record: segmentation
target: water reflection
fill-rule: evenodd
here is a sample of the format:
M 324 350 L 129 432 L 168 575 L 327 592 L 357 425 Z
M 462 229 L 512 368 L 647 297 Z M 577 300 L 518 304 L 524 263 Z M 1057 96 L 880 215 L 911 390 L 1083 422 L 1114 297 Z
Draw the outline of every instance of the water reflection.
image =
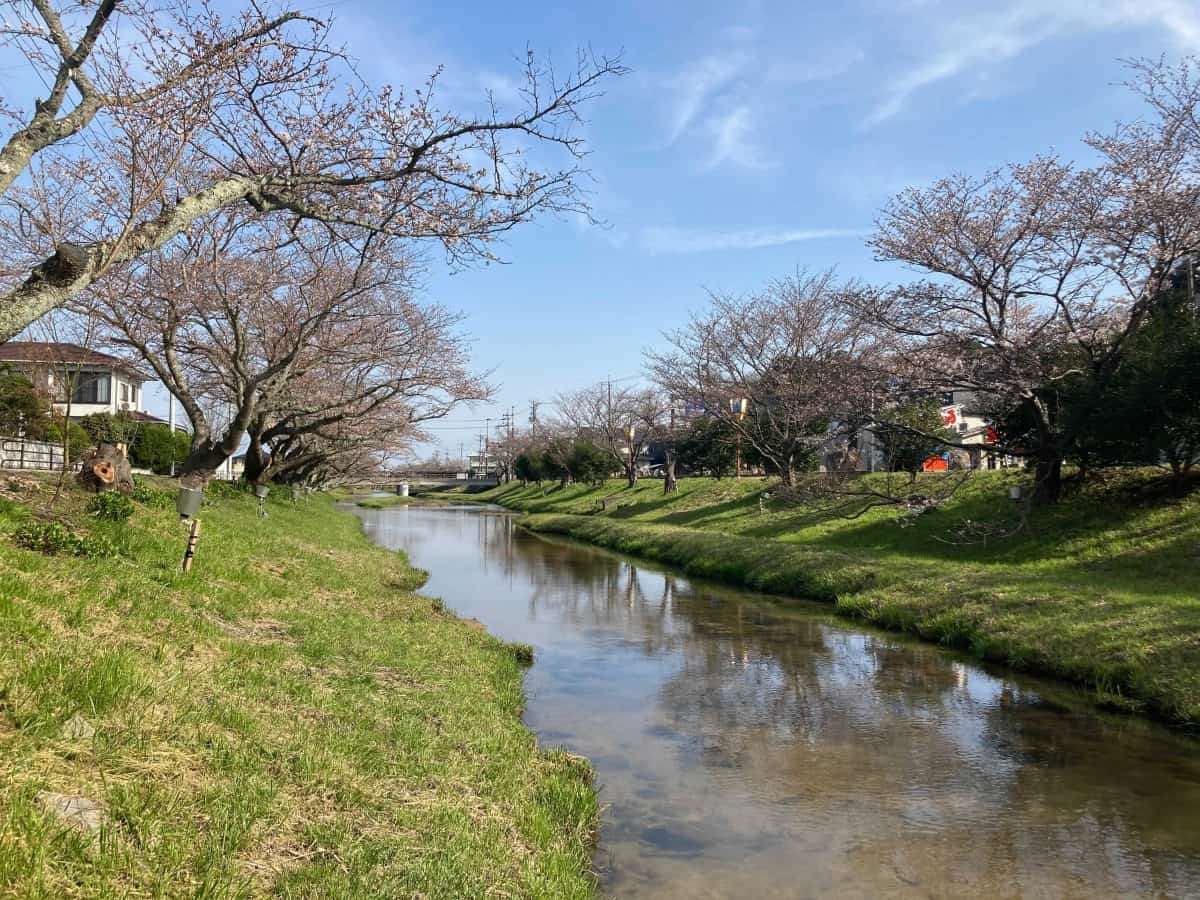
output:
M 1030 680 L 999 677 L 933 649 L 845 625 L 819 608 L 786 609 L 757 601 L 754 595 L 703 585 L 577 545 L 541 539 L 514 527 L 510 517 L 469 509 L 400 508 L 362 513 L 369 533 L 384 545 L 403 548 L 433 575 L 425 591 L 504 636 L 534 643 L 537 661 L 528 678 L 528 721 L 546 743 L 562 743 L 594 760 L 606 806 L 598 861 L 608 893 L 619 897 L 998 896 L 1200 895 L 1200 758 L 1196 744 L 1141 722 L 1099 715 L 1057 702 L 1056 689 Z

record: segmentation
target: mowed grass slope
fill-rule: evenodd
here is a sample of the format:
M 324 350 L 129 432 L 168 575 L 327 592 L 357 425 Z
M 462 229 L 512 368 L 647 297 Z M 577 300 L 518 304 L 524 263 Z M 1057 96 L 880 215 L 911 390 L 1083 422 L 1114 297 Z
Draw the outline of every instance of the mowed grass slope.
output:
M 661 481 L 645 480 L 632 490 L 619 481 L 599 486 L 504 486 L 477 496 L 534 514 L 526 520 L 532 529 L 567 534 L 614 549 L 682 566 L 688 572 L 762 590 L 835 602 L 840 611 L 1027 670 L 1057 676 L 1091 688 L 1104 703 L 1145 712 L 1184 726 L 1200 727 L 1200 494 L 1175 499 L 1155 487 L 1153 472 L 1130 473 L 1091 485 L 1056 507 L 1035 512 L 1026 527 L 1006 536 L 1018 522 L 1018 505 L 1008 499 L 1008 488 L 1024 477 L 1015 472 L 979 473 L 938 510 L 911 519 L 892 508 L 876 508 L 854 519 L 818 506 L 783 502 L 773 484 L 763 479 L 683 479 L 676 495 L 663 496 Z
M 82 498 L 70 497 L 64 507 L 77 528 L 105 533 L 120 549 L 115 559 L 54 558 L 14 547 L 9 534 L 28 515 L 19 496 L 0 502 L 0 685 L 0 895 L 25 898 L 186 896 L 381 897 L 583 897 L 594 892 L 589 859 L 598 810 L 587 764 L 562 752 L 542 752 L 520 720 L 523 701 L 520 651 L 439 612 L 438 604 L 413 592 L 423 578 L 402 556 L 368 545 L 357 520 L 320 497 L 300 506 L 271 501 L 269 519 L 257 519 L 253 498 L 235 495 L 206 506 L 196 568 L 187 577 L 178 571 L 185 536 L 173 509 L 140 507 L 129 523 L 83 523 Z M 64 822 L 46 808 L 46 791 L 100 803 L 105 822 L 95 834 Z M 25 488 L 30 505 L 45 505 L 48 488 Z

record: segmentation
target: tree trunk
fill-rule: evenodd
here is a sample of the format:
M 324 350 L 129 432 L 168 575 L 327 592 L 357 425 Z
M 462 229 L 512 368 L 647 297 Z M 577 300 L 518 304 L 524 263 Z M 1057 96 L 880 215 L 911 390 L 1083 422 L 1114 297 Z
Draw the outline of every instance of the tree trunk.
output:
M 218 469 L 229 456 L 220 446 L 209 441 L 205 441 L 197 447 L 193 447 L 188 456 L 181 466 L 179 480 L 182 486 L 195 490 L 203 491 Z
M 792 487 L 795 481 L 794 466 L 794 454 L 790 454 L 783 460 L 783 464 L 779 466 L 779 475 L 784 486 L 788 487 Z
M 1036 504 L 1045 505 L 1057 503 L 1062 493 L 1062 468 L 1063 458 L 1055 439 L 1050 412 L 1042 401 L 1035 395 L 1025 401 L 1035 415 L 1038 445 L 1035 449 L 1035 481 L 1034 500 Z
M 664 494 L 669 494 L 677 491 L 678 487 L 676 472 L 676 459 L 673 452 L 667 451 L 666 456 L 664 475 Z
M 102 443 L 83 457 L 81 469 L 77 477 L 82 487 L 97 493 L 114 490 L 124 493 L 130 493 L 134 487 L 130 464 L 123 450 L 115 444 Z
M 264 483 L 268 474 L 269 462 L 268 456 L 264 451 L 261 442 L 252 439 L 248 446 L 245 458 L 244 477 L 250 484 Z
M 1035 464 L 1035 486 L 1034 499 L 1037 504 L 1046 505 L 1057 503 L 1062 493 L 1062 458 L 1057 454 L 1049 452 L 1038 455 Z

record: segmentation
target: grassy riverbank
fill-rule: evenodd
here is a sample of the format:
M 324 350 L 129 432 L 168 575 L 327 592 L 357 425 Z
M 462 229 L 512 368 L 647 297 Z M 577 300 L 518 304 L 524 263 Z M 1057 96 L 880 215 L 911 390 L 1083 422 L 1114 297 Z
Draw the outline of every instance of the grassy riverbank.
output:
M 271 500 L 269 519 L 257 519 L 253 498 L 230 495 L 206 507 L 195 571 L 178 573 L 184 537 L 167 492 L 147 494 L 128 523 L 99 522 L 83 511 L 84 497 L 70 494 L 54 510 L 70 530 L 107 539 L 110 557 L 49 556 L 14 545 L 13 533 L 49 502 L 50 487 L 27 479 L 0 491 L 0 793 L 0 897 L 275 896 L 583 897 L 593 893 L 589 852 L 598 810 L 586 763 L 559 752 L 542 752 L 519 718 L 523 704 L 521 651 L 440 612 L 439 605 L 413 592 L 423 577 L 400 556 L 368 544 L 356 520 L 320 497 L 299 505 Z M 96 831 L 62 819 L 63 796 L 95 814 Z
M 948 645 L 1022 669 L 1059 677 L 1092 689 L 1104 703 L 1144 712 L 1187 727 L 1200 727 L 1200 493 L 1178 500 L 1156 491 L 1149 473 L 1137 473 L 1092 486 L 1057 507 L 1036 512 L 1026 528 L 1008 537 L 1000 536 L 1017 517 L 1007 493 L 1018 473 L 982 473 L 941 508 L 902 524 L 895 509 L 874 509 L 853 520 L 815 506 L 762 498 L 773 486 L 761 479 L 684 479 L 677 494 L 663 497 L 661 481 L 644 481 L 631 491 L 620 481 L 599 486 L 540 487 L 503 486 L 476 497 L 532 513 L 525 521 L 534 530 L 564 534 L 620 551 L 683 567 L 687 572 L 761 590 L 833 602 L 842 613 Z M 964 521 L 993 530 L 990 540 L 962 543 Z

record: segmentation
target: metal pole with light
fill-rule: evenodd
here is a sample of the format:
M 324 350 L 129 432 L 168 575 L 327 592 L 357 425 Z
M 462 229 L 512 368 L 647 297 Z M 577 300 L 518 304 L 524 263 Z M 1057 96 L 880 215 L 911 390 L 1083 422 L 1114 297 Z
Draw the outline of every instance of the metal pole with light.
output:
M 176 506 L 181 522 L 188 525 L 188 538 L 182 563 L 182 570 L 185 574 L 191 570 L 200 532 L 200 520 L 196 517 L 201 507 L 204 491 L 181 486 L 177 492 Z

